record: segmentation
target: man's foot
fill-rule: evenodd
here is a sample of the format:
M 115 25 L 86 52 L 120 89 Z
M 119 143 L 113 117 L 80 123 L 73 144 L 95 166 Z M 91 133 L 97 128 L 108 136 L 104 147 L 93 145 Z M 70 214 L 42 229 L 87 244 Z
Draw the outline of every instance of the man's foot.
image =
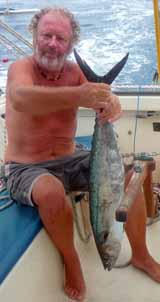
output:
M 147 259 L 140 260 L 133 258 L 131 261 L 132 265 L 141 270 L 147 274 L 155 281 L 160 283 L 160 264 L 155 261 L 149 254 L 146 258 Z
M 65 284 L 64 289 L 69 298 L 79 301 L 83 301 L 83 300 L 85 297 L 86 289 L 84 280 L 82 272 L 80 263 L 79 258 L 76 251 L 71 255 L 68 255 L 68 256 L 64 258 L 65 272 Z

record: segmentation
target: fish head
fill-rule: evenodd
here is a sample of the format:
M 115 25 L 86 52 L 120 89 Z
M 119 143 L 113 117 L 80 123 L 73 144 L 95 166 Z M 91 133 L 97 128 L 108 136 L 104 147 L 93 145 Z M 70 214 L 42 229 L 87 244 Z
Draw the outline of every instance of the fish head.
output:
M 98 242 L 96 242 L 97 248 L 103 265 L 104 269 L 108 269 L 109 272 L 114 266 L 117 260 L 121 249 L 121 245 L 120 241 L 116 238 L 109 234 L 106 234 L 106 232 L 102 232 L 99 237 Z

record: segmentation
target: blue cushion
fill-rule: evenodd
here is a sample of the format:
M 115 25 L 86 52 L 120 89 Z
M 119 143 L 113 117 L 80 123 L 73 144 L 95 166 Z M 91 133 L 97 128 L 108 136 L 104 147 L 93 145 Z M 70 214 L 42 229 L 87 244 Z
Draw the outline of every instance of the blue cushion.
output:
M 2 282 L 24 252 L 30 244 L 42 227 L 42 223 L 39 216 L 38 211 L 36 208 L 29 207 L 18 203 L 13 202 L 9 197 L 5 197 L 9 194 L 5 188 L 4 190 L 0 192 L 0 284 Z M 83 144 L 89 149 L 91 145 L 91 136 L 86 137 L 77 137 L 76 140 L 78 143 Z
M 12 204 L 10 198 L 5 198 L 2 200 L 0 200 L 0 283 L 2 282 L 16 262 L 17 262 L 19 258 L 30 244 L 33 239 L 40 230 L 42 228 L 42 224 L 39 217 L 37 209 L 15 203 L 14 201 Z M 0 193 L 0 198 L 4 194 L 6 195 L 8 191 L 4 190 L 4 191 Z
M 84 145 L 87 149 L 91 149 L 91 146 L 92 136 L 79 136 L 81 137 L 76 137 L 77 144 L 78 143 Z

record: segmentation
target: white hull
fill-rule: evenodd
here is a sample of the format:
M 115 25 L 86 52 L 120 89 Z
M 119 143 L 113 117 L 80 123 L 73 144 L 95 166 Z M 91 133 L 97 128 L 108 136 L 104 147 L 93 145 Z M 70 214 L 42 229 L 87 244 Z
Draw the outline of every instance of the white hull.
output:
M 140 98 L 140 105 L 137 113 L 137 97 L 135 96 L 120 97 L 121 104 L 123 111 L 122 117 L 114 124 L 119 137 L 119 142 L 122 153 L 129 152 L 133 152 L 134 136 L 135 132 L 136 114 L 139 116 L 137 120 L 136 147 L 136 152 L 156 152 L 160 151 L 160 132 L 153 131 L 153 123 L 160 122 L 160 96 L 152 97 L 145 96 Z M 78 123 L 77 136 L 92 135 L 94 126 L 95 115 L 93 111 L 82 108 L 79 112 L 78 119 Z M 152 114 L 153 116 L 147 116 L 148 113 Z M 150 143 L 152 139 L 152 144 Z

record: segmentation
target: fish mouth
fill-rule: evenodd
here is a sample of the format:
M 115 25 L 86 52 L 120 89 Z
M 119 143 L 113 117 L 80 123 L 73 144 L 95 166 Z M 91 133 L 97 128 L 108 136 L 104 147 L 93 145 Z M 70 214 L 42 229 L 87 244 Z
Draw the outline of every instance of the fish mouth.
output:
M 110 233 L 107 237 L 105 234 L 106 238 L 104 242 L 96 242 L 97 247 L 102 263 L 105 270 L 108 269 L 109 272 L 114 266 L 119 256 L 119 255 L 121 248 L 121 244 L 119 240 L 115 238 L 108 238 L 110 237 Z M 103 236 L 104 238 L 104 235 Z
M 117 258 L 116 260 L 115 257 L 105 254 L 102 254 L 100 255 L 103 266 L 105 270 L 107 269 L 108 271 L 112 271 L 111 270 L 114 266 L 116 262 Z
M 105 250 L 103 246 L 99 246 L 99 245 L 97 246 L 98 250 L 103 266 L 106 271 L 107 268 L 109 272 L 112 269 L 116 262 L 118 258 L 118 256 L 116 255 L 114 255 L 114 250 L 109 246 L 107 247 L 106 245 Z

